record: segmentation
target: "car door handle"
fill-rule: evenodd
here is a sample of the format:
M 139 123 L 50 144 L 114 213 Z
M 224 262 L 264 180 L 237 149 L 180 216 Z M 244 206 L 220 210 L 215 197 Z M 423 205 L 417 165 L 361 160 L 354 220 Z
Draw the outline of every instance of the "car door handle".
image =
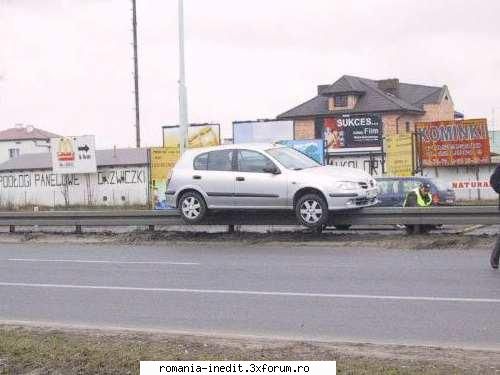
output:
M 200 180 L 201 178 L 202 177 L 198 175 L 194 175 L 193 178 L 193 179 Z
M 236 177 L 236 181 L 245 181 L 245 178 L 243 177 Z

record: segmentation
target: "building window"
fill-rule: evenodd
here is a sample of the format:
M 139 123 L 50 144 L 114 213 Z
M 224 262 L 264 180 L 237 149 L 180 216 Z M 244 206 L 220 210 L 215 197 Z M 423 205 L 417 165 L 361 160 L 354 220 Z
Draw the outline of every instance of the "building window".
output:
M 347 107 L 347 95 L 339 95 L 334 97 L 334 106 L 337 107 Z
M 18 148 L 12 148 L 8 150 L 9 154 L 9 158 L 11 159 L 12 158 L 18 157 L 20 154 L 20 152 Z
M 406 129 L 406 133 L 409 133 L 411 131 L 410 126 L 410 122 L 407 121 L 405 124 Z

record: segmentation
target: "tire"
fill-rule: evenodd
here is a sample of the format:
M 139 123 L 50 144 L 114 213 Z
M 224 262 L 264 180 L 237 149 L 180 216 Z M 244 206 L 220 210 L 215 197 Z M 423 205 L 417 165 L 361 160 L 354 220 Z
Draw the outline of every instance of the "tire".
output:
M 306 194 L 298 199 L 295 207 L 295 211 L 298 223 L 309 228 L 320 228 L 326 224 L 328 217 L 328 207 L 323 197 L 318 194 L 312 193 L 310 194 Z
M 343 224 L 341 225 L 334 225 L 334 227 L 338 230 L 349 230 L 351 226 L 350 224 Z
M 206 215 L 207 211 L 206 203 L 203 197 L 198 192 L 190 191 L 183 194 L 179 200 L 178 208 L 181 216 L 184 222 L 188 224 L 196 224 L 202 221 Z

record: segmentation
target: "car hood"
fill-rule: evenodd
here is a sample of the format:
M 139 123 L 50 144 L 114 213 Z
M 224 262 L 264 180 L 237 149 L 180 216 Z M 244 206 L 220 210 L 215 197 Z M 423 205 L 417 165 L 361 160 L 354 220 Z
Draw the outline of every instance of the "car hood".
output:
M 332 178 L 338 181 L 342 181 L 365 182 L 371 180 L 372 176 L 365 172 L 359 169 L 343 167 L 327 166 L 321 166 L 319 167 L 309 168 L 297 171 L 296 172 L 297 174 L 305 176 L 326 177 Z

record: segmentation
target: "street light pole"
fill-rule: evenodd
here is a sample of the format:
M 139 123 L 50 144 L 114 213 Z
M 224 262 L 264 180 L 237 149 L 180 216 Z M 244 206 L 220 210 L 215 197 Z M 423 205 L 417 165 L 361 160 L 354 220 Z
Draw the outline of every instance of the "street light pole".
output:
M 187 145 L 188 118 L 187 95 L 187 90 L 185 80 L 185 70 L 184 47 L 184 32 L 183 9 L 183 0 L 178 0 L 179 22 L 179 82 L 179 134 L 180 154 L 183 153 Z
M 136 147 L 140 148 L 141 144 L 140 135 L 140 121 L 139 98 L 139 91 L 138 64 L 137 41 L 137 28 L 136 5 L 136 0 L 132 0 L 132 12 L 133 34 L 133 40 L 134 62 L 134 84 L 135 102 L 136 142 Z

